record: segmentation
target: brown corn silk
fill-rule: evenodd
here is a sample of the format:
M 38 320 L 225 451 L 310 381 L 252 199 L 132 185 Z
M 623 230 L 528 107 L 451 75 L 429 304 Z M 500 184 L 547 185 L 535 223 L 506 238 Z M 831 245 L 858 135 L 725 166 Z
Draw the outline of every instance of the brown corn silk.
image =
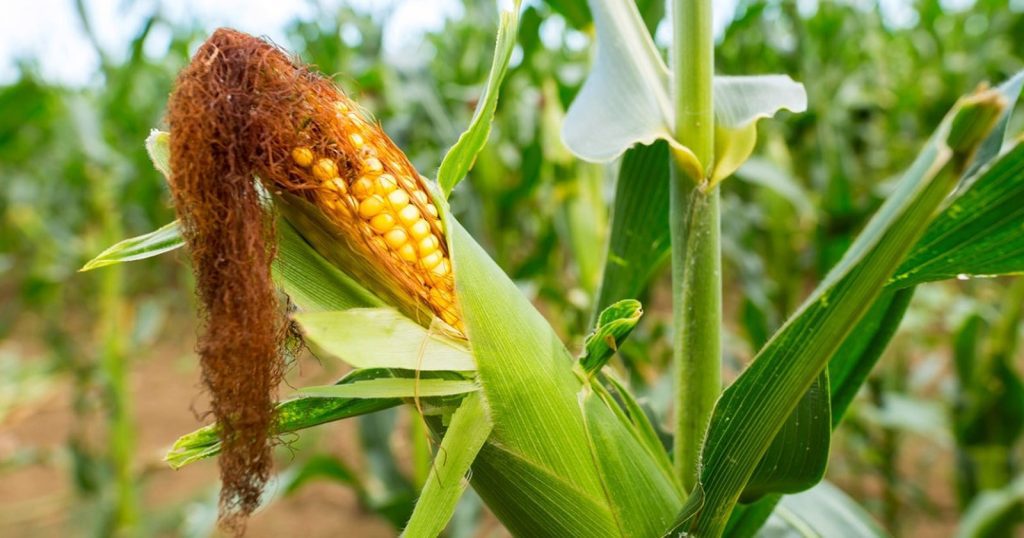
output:
M 266 192 L 271 194 L 286 217 L 319 252 L 387 302 L 427 327 L 436 324 L 459 335 L 463 327 L 455 305 L 450 261 L 441 223 L 425 182 L 394 143 L 330 81 L 303 66 L 294 64 L 282 51 L 264 41 L 230 29 L 219 29 L 203 44 L 178 79 L 170 99 L 167 118 L 171 134 L 171 191 L 191 254 L 205 321 L 198 343 L 204 381 L 212 397 L 212 410 L 220 426 L 223 448 L 220 458 L 222 515 L 237 526 L 257 507 L 260 493 L 270 473 L 274 394 L 282 374 L 281 346 L 287 327 L 271 279 L 271 264 L 274 254 L 274 227 Z

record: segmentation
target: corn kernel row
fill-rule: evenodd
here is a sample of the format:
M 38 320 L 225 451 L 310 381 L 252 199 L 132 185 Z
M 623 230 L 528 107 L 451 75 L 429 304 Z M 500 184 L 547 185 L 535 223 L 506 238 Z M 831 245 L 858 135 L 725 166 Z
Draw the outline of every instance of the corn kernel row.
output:
M 340 102 L 336 106 L 337 117 L 346 124 L 349 141 L 358 151 L 358 157 L 348 164 L 347 173 L 339 173 L 339 164 L 329 158 L 317 157 L 312 149 L 303 146 L 292 148 L 291 157 L 296 166 L 309 171 L 319 184 L 317 191 L 320 204 L 336 219 L 346 224 L 358 216 L 359 228 L 367 243 L 399 260 L 402 267 L 421 284 L 420 289 L 411 291 L 427 304 L 433 312 L 451 326 L 462 329 L 455 304 L 450 261 L 446 253 L 438 212 L 414 171 L 396 162 L 385 163 L 380 160 L 379 153 L 366 140 L 375 140 L 369 131 L 366 136 L 357 131 L 367 123 Z

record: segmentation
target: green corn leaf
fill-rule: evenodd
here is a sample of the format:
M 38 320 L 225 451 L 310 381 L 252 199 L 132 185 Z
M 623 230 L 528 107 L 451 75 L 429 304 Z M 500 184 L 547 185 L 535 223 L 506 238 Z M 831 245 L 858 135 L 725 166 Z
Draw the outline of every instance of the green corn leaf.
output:
M 471 371 L 476 369 L 475 362 L 465 343 L 446 336 L 438 331 L 430 331 L 391 308 L 378 308 L 372 309 L 354 308 L 349 310 L 324 312 L 301 312 L 293 315 L 293 319 L 299 324 L 306 340 L 324 352 L 341 359 L 356 368 L 392 368 L 429 371 Z
M 634 499 L 656 495 L 672 500 L 672 491 L 649 490 L 650 484 L 671 484 L 671 478 L 641 444 L 635 441 L 631 426 L 616 419 L 605 406 L 599 434 L 617 439 L 592 440 L 577 395 L 583 385 L 573 372 L 572 358 L 545 320 L 448 211 L 441 211 L 445 218 L 459 300 L 470 344 L 478 365 L 477 373 L 495 428 L 473 466 L 473 487 L 513 534 L 527 536 L 617 536 L 620 528 L 615 516 Z M 601 470 L 623 468 L 600 458 L 628 458 L 635 469 L 644 470 L 633 478 L 617 474 L 613 489 L 606 489 Z M 666 502 L 651 502 L 644 517 L 662 520 L 664 512 L 673 513 L 678 506 L 666 507 Z M 623 452 L 594 454 L 590 447 L 596 442 L 616 444 Z
M 742 502 L 750 502 L 770 493 L 795 492 L 804 490 L 822 479 L 826 470 L 831 438 L 831 414 L 829 398 L 829 382 L 827 374 L 823 373 L 815 380 L 777 434 L 746 485 L 741 496 Z
M 980 172 L 980 176 L 950 202 L 942 214 L 929 228 L 925 235 L 892 278 L 890 286 L 905 287 L 930 281 L 977 276 L 1024 273 L 1024 236 L 1021 232 L 1024 220 L 1024 144 L 1018 141 L 1012 148 Z
M 635 435 L 625 435 L 622 426 L 624 420 L 628 425 L 628 419 L 621 417 L 617 420 L 615 414 L 611 412 L 607 402 L 595 394 L 591 387 L 585 386 L 578 395 L 579 403 L 589 438 L 589 445 L 593 459 L 599 467 L 599 476 L 606 492 L 635 491 L 637 494 L 617 495 L 617 501 L 611 504 L 619 536 L 656 536 L 669 526 L 682 501 L 680 491 L 669 472 L 651 473 L 646 462 L 635 455 L 646 450 Z
M 757 538 L 830 538 L 834 537 L 855 538 L 880 538 L 888 536 L 866 511 L 840 489 L 828 482 L 823 482 L 813 488 L 798 494 L 784 496 L 777 506 L 765 525 L 756 535 Z
M 470 125 L 444 157 L 437 174 L 437 179 L 443 195 L 446 199 L 456 185 L 464 178 L 473 165 L 477 156 L 487 142 L 496 108 L 501 84 L 504 79 L 515 44 L 519 21 L 520 0 L 515 0 L 512 11 L 502 11 L 493 60 L 484 92 L 478 103 Z
M 383 302 L 348 275 L 342 272 L 322 256 L 311 246 L 287 220 L 280 218 L 277 225 L 278 239 L 278 252 L 272 266 L 272 273 L 275 281 L 284 291 L 298 308 L 304 312 L 313 312 L 336 311 L 352 308 L 379 307 L 383 306 Z
M 281 402 L 277 405 L 275 433 L 281 434 L 294 432 L 317 425 L 378 411 L 400 405 L 403 400 L 395 398 L 372 399 L 332 398 L 309 398 L 301 397 Z M 180 437 L 174 444 L 165 457 L 165 461 L 175 470 L 190 463 L 215 456 L 220 452 L 221 445 L 216 425 L 212 424 Z M 359 370 L 351 373 L 339 381 L 339 384 L 348 384 L 367 379 L 371 379 L 388 374 L 378 370 Z
M 602 311 L 598 319 L 597 326 L 594 332 L 587 336 L 584 343 L 584 352 L 579 361 L 583 368 L 589 375 L 601 369 L 608 360 L 619 348 L 635 327 L 643 313 L 641 303 L 633 299 L 626 299 L 617 302 Z
M 471 380 L 442 379 L 428 378 L 424 379 L 406 378 L 379 378 L 359 381 L 346 384 L 304 387 L 298 390 L 298 394 L 311 398 L 366 398 L 371 399 L 394 398 L 421 398 L 458 395 L 473 392 L 479 390 L 479 385 Z
M 611 228 L 605 264 L 593 317 L 595 323 L 600 312 L 615 302 L 624 299 L 637 298 L 647 286 L 652 277 L 668 258 L 670 243 L 668 222 L 669 204 L 669 154 L 667 142 L 658 141 L 651 145 L 638 145 L 628 150 L 622 159 L 617 180 Z
M 479 393 L 472 393 L 464 398 L 462 403 L 453 415 L 437 452 L 429 475 L 408 524 L 402 534 L 408 537 L 432 537 L 440 535 L 451 518 L 458 502 L 468 483 L 466 476 L 475 458 L 491 432 L 493 425 Z
M 912 287 L 900 290 L 885 289 L 870 309 L 846 338 L 829 363 L 828 369 L 830 376 L 832 419 L 832 428 L 837 427 L 858 392 L 893 337 L 911 301 L 915 288 Z
M 123 240 L 108 248 L 84 265 L 79 271 L 83 272 L 111 265 L 150 258 L 176 249 L 184 245 L 184 241 L 180 234 L 179 226 L 177 221 L 173 221 L 152 232 L 139 236 Z
M 718 535 L 764 454 L 802 396 L 816 380 L 844 338 L 870 308 L 902 258 L 913 247 L 960 176 L 977 147 L 991 131 L 1006 105 L 996 92 L 986 91 L 961 100 L 948 116 L 893 193 L 844 256 L 805 303 L 757 355 L 751 365 L 723 395 L 716 405 L 703 450 L 700 479 L 702 498 L 698 507 L 695 495 L 685 511 L 690 520 L 681 519 L 671 533 L 689 531 L 704 535 Z

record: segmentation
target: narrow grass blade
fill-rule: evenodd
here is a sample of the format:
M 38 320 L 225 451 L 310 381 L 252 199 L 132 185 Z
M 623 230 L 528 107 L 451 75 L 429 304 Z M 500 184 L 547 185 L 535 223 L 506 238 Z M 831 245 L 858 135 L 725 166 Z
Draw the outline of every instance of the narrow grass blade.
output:
M 366 309 L 355 308 L 341 311 L 296 313 L 293 318 L 302 329 L 305 339 L 327 354 L 337 357 L 357 368 L 392 368 L 428 371 L 471 371 L 477 368 L 470 352 L 465 343 L 446 336 L 437 330 L 431 331 L 412 321 L 393 309 L 385 308 Z
M 438 183 L 444 197 L 448 196 L 454 188 L 466 175 L 474 163 L 478 154 L 487 142 L 498 101 L 499 89 L 507 71 L 509 62 L 515 46 L 519 20 L 520 0 L 515 0 L 512 11 L 502 11 L 493 60 L 484 92 L 478 103 L 469 127 L 445 156 L 438 171 Z
M 604 269 L 593 316 L 594 324 L 600 312 L 615 302 L 624 299 L 638 298 L 654 275 L 668 259 L 670 244 L 668 220 L 669 206 L 669 154 L 667 142 L 659 141 L 649 146 L 637 145 L 625 153 L 620 166 L 617 180 L 610 235 Z
M 304 387 L 298 390 L 298 394 L 312 398 L 367 398 L 371 399 L 392 398 L 421 398 L 458 395 L 473 392 L 479 390 L 479 385 L 471 380 L 437 379 L 391 378 L 380 378 L 354 382 L 348 384 Z
M 79 271 L 83 272 L 111 265 L 150 258 L 177 249 L 184 245 L 184 241 L 180 234 L 179 226 L 177 221 L 173 221 L 152 232 L 139 236 L 123 240 L 108 248 L 84 265 Z
M 493 428 L 486 407 L 479 393 L 475 392 L 465 397 L 453 415 L 435 457 L 431 471 L 410 519 L 402 535 L 408 537 L 432 537 L 440 535 L 453 515 L 456 506 L 468 483 L 467 475 L 474 460 Z
M 277 405 L 275 433 L 281 434 L 294 432 L 317 425 L 374 412 L 400 405 L 403 400 L 396 398 L 373 399 L 330 398 L 298 398 L 281 402 Z M 183 436 L 176 441 L 165 457 L 165 461 L 175 470 L 190 463 L 215 456 L 219 453 L 221 448 L 218 429 L 214 423 Z M 387 374 L 378 370 L 362 370 L 353 372 L 341 380 L 338 384 L 346 384 Z
M 890 287 L 905 287 L 930 281 L 978 276 L 1024 273 L 1024 236 L 1021 232 L 1024 220 L 1024 142 L 1019 141 L 1008 152 L 999 157 L 974 180 L 966 189 L 950 202 L 891 280 Z

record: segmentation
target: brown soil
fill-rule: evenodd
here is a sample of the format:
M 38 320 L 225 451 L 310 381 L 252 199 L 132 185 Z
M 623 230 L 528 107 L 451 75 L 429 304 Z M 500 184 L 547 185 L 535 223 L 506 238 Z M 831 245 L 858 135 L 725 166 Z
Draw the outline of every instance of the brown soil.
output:
M 137 446 L 135 464 L 143 477 L 139 486 L 143 517 L 154 518 L 186 503 L 202 502 L 211 510 L 215 509 L 216 462 L 203 461 L 174 472 L 160 461 L 165 450 L 178 436 L 204 424 L 193 410 L 204 410 L 209 403 L 200 390 L 198 363 L 191 348 L 195 340 L 193 331 L 176 329 L 192 325 L 188 319 L 178 319 L 150 350 L 139 353 L 131 368 L 130 382 Z M 67 376 L 56 377 L 45 395 L 10 414 L 0 424 L 0 463 L 21 450 L 32 448 L 39 450 L 32 463 L 0 467 L 4 487 L 0 487 L 0 537 L 95 536 L 89 509 L 76 495 L 71 479 L 71 467 L 65 446 L 75 427 L 71 400 L 72 382 Z M 331 536 L 388 537 L 398 534 L 388 523 L 361 508 L 353 492 L 342 485 L 322 481 L 309 483 L 292 496 L 278 500 L 254 515 L 248 525 L 248 537 L 295 536 L 310 538 Z M 358 470 L 357 450 L 354 443 L 354 424 L 343 422 L 321 427 L 314 444 L 317 450 L 333 453 Z M 340 364 L 321 364 L 307 356 L 293 368 L 288 380 L 295 386 L 328 382 L 340 373 Z M 35 342 L 0 341 L 0 351 L 11 353 L 26 361 L 45 361 L 44 348 Z M 90 425 L 87 437 L 102 440 L 103 433 Z M 282 450 L 283 458 L 287 464 L 287 452 Z

